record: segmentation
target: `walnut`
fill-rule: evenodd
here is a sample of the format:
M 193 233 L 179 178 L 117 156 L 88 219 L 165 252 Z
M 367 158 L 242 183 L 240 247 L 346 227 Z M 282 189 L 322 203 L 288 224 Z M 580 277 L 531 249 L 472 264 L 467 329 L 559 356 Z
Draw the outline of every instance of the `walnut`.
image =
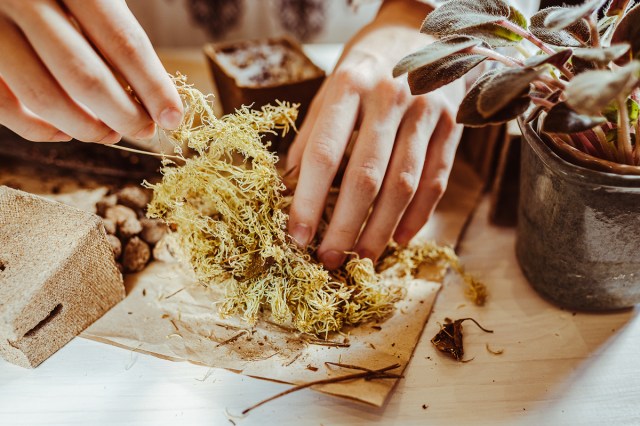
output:
M 149 192 L 139 186 L 131 186 L 127 186 L 118 191 L 116 195 L 117 195 L 118 203 L 136 210 L 142 210 L 146 207 L 150 200 Z
M 140 235 L 142 239 L 151 245 L 155 245 L 167 232 L 167 227 L 161 220 L 144 218 L 140 220 L 142 227 L 142 231 Z
M 114 235 L 110 234 L 106 236 L 108 241 L 111 246 L 113 253 L 115 259 L 117 260 L 120 256 L 122 252 L 122 244 L 120 240 Z
M 102 220 L 106 233 L 110 235 L 114 235 L 116 232 L 116 225 L 114 221 L 110 219 L 103 218 Z
M 143 229 L 142 225 L 137 219 L 133 218 L 128 218 L 123 222 L 118 227 L 119 236 L 124 239 L 128 239 L 134 236 L 139 234 Z
M 140 272 L 146 265 L 149 262 L 151 253 L 149 245 L 138 237 L 132 237 L 127 243 L 124 249 L 122 260 L 123 267 L 126 272 Z
M 117 204 L 117 199 L 116 195 L 105 195 L 101 200 L 96 203 L 96 210 L 97 214 L 103 217 L 105 217 L 105 215 L 107 208 L 114 206 Z
M 119 226 L 123 224 L 127 219 L 137 220 L 137 215 L 135 211 L 130 208 L 123 205 L 115 205 L 107 208 L 105 212 L 105 218 L 113 221 Z

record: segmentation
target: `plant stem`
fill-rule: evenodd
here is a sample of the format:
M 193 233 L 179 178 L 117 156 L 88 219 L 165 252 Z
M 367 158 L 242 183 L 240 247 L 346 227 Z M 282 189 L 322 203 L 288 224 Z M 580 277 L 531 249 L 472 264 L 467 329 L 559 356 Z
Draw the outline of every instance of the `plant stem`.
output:
M 617 143 L 619 152 L 624 155 L 620 155 L 626 162 L 626 164 L 634 165 L 633 159 L 632 148 L 630 138 L 630 130 L 628 113 L 626 103 L 626 99 L 623 97 L 619 97 L 617 101 L 618 105 L 618 134 Z
M 597 126 L 590 130 L 594 135 L 598 142 L 602 150 L 606 155 L 607 160 L 615 162 L 616 158 L 615 151 L 607 140 L 606 135 L 601 127 Z
M 551 109 L 555 104 L 547 100 L 547 99 L 535 97 L 531 97 L 531 101 L 532 101 L 534 105 L 541 106 L 542 106 L 548 109 Z
M 523 67 L 524 63 L 521 61 L 501 54 L 493 50 L 481 47 L 475 46 L 469 50 L 471 53 L 480 55 L 485 56 L 490 59 L 500 62 L 507 66 L 512 67 Z
M 496 24 L 517 34 L 526 39 L 542 50 L 544 52 L 550 55 L 557 53 L 553 49 L 544 44 L 540 39 L 527 30 L 507 20 L 497 21 Z M 573 78 L 573 73 L 567 69 L 565 65 L 561 65 L 563 66 L 559 67 L 560 71 L 569 79 Z
M 593 14 L 589 16 L 586 20 L 589 26 L 590 32 L 590 36 L 591 46 L 594 47 L 600 47 L 600 37 L 596 22 L 593 17 Z
M 577 133 L 571 136 L 575 136 L 582 146 L 584 151 L 589 154 L 593 156 L 600 157 L 598 150 L 596 149 L 586 136 L 582 133 Z

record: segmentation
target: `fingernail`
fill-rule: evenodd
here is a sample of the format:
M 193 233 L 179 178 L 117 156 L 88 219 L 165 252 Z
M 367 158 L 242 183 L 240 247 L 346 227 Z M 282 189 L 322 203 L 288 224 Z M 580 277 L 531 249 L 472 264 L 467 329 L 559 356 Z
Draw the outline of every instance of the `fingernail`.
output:
M 375 260 L 372 252 L 368 251 L 370 250 L 362 249 L 364 250 L 359 250 L 355 251 L 357 252 L 360 259 L 369 258 L 367 259 Z
M 102 139 L 98 141 L 97 142 L 97 143 L 104 144 L 114 144 L 120 141 L 122 136 L 118 133 L 112 130 Z
M 155 123 L 151 123 L 151 124 L 147 126 L 134 135 L 134 138 L 137 139 L 143 140 L 150 139 L 155 135 Z
M 61 131 L 59 131 L 53 136 L 53 140 L 56 141 L 69 141 L 72 139 L 71 136 L 70 136 L 65 133 Z
M 311 238 L 311 230 L 309 226 L 305 224 L 296 224 L 291 230 L 290 234 L 297 244 L 302 247 L 306 247 L 309 243 Z
M 162 128 L 169 130 L 173 130 L 177 128 L 181 124 L 183 116 L 181 112 L 177 109 L 173 107 L 170 107 L 163 110 L 159 115 L 158 122 Z
M 335 269 L 341 266 L 346 255 L 342 252 L 334 250 L 330 250 L 320 255 L 320 258 L 325 267 L 330 270 Z

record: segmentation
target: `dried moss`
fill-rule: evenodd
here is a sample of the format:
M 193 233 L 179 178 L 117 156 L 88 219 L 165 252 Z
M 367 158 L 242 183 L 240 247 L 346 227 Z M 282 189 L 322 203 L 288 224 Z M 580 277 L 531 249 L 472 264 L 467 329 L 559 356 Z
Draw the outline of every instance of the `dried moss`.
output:
M 262 309 L 267 307 L 276 323 L 290 325 L 303 332 L 322 334 L 340 330 L 344 326 L 382 318 L 392 312 L 394 303 L 402 297 L 403 289 L 397 285 L 390 285 L 377 274 L 371 260 L 353 258 L 338 272 L 328 272 L 312 256 L 312 252 L 299 249 L 286 232 L 287 212 L 291 198 L 283 195 L 285 188 L 276 166 L 278 157 L 268 150 L 261 138 L 261 134 L 279 132 L 284 134 L 292 128 L 297 115 L 297 106 L 282 102 L 256 110 L 243 107 L 234 114 L 216 118 L 208 98 L 178 77 L 175 81 L 186 108 L 185 118 L 181 126 L 169 135 L 177 142 L 175 156 L 164 159 L 163 180 L 156 185 L 146 184 L 155 191 L 147 212 L 150 217 L 160 218 L 171 224 L 186 259 L 203 285 L 224 285 L 226 296 L 219 309 L 222 315 L 240 314 L 248 323 L 255 323 Z M 188 146 L 195 155 L 184 155 L 180 146 Z M 412 259 L 411 268 L 417 267 L 420 259 Z

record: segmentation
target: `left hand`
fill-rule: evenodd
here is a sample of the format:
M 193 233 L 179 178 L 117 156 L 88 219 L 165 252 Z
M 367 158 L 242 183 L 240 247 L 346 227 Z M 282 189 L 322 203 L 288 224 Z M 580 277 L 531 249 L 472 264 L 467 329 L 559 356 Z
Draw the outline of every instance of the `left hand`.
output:
M 325 236 L 318 249 L 319 259 L 330 269 L 338 268 L 344 261 L 347 252 L 355 250 L 360 256 L 377 260 L 392 237 L 400 244 L 406 244 L 426 223 L 445 190 L 462 129 L 455 122 L 455 112 L 465 90 L 464 81 L 460 80 L 428 95 L 412 96 L 405 77 L 396 79 L 392 78 L 392 69 L 399 59 L 433 41 L 418 32 L 417 26 L 428 11 L 417 2 L 399 0 L 385 4 L 374 21 L 365 28 L 345 47 L 345 51 L 334 72 L 326 81 L 311 105 L 307 116 L 288 154 L 287 169 L 300 172 L 290 213 L 289 232 L 302 247 L 308 245 L 316 233 L 329 191 L 354 130 L 359 130 L 342 182 L 335 210 Z

